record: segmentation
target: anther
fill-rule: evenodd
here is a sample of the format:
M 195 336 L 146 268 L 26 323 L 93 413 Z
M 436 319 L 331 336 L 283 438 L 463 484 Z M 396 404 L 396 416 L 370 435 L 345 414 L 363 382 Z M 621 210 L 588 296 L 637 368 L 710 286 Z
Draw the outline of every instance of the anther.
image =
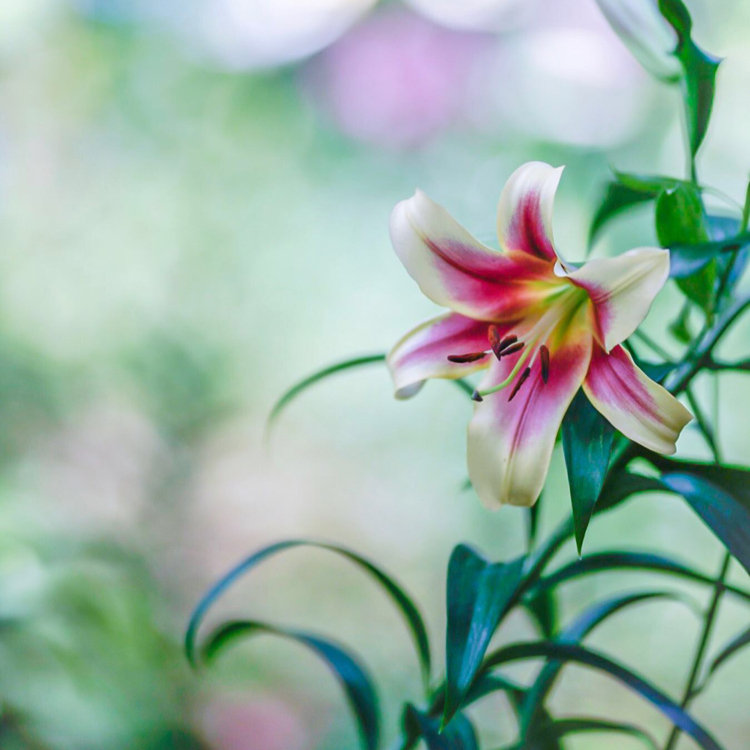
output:
M 530 367 L 526 367 L 518 379 L 516 383 L 509 396 L 508 401 L 512 401 L 515 396 L 531 373 Z
M 447 358 L 450 362 L 457 363 L 468 363 L 476 361 L 480 359 L 486 355 L 486 352 L 482 351 L 483 352 L 477 352 L 460 355 L 448 355 Z
M 539 350 L 541 367 L 541 374 L 544 385 L 548 382 L 549 374 L 550 360 L 550 356 L 549 351 L 546 345 L 541 345 Z
M 518 340 L 517 335 L 510 335 L 505 337 L 500 341 L 499 345 L 499 349 L 501 353 L 507 353 L 507 349 Z
M 499 359 L 501 355 L 501 345 L 502 343 L 500 333 L 496 325 L 490 325 L 488 329 L 488 337 L 490 345 L 496 357 Z
M 473 401 L 478 402 L 482 402 L 483 398 L 479 392 L 479 391 L 475 389 L 472 394 L 471 397 Z
M 513 354 L 519 351 L 524 348 L 525 344 L 522 342 L 518 342 L 516 343 L 512 343 L 508 345 L 501 351 L 501 356 L 507 356 Z

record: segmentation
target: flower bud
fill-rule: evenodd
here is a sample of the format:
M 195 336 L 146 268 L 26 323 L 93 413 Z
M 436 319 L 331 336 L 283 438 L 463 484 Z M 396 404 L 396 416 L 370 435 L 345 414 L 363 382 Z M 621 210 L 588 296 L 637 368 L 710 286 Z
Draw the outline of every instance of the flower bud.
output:
M 678 41 L 676 31 L 662 15 L 658 6 L 658 0 L 595 0 L 612 27 L 639 62 L 654 76 L 663 80 L 674 80 L 681 74 L 681 66 L 674 53 Z

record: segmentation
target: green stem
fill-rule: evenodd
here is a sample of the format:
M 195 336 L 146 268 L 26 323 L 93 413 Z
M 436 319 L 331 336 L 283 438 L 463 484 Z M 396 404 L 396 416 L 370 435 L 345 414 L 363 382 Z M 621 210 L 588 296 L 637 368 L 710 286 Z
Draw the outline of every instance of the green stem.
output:
M 696 685 L 698 676 L 702 667 L 706 650 L 708 646 L 718 612 L 719 604 L 724 592 L 724 587 L 731 560 L 730 552 L 725 552 L 722 562 L 720 571 L 715 582 L 711 601 L 705 615 L 701 635 L 693 661 L 691 671 L 682 697 L 681 706 L 683 710 L 687 708 L 696 694 Z M 672 750 L 679 737 L 681 729 L 674 725 L 663 750 Z

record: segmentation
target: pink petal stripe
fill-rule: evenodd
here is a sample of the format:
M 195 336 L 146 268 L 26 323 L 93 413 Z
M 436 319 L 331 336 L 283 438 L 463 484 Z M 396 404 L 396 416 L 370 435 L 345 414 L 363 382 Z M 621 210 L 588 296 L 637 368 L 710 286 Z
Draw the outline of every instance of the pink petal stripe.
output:
M 653 451 L 668 454 L 674 453 L 676 440 L 682 429 L 692 418 L 690 412 L 676 399 L 635 365 L 628 352 L 621 346 L 615 346 L 609 354 L 599 346 L 595 346 L 588 374 L 583 385 L 585 393 L 594 406 L 619 430 L 626 436 Z
M 393 348 L 386 359 L 393 379 L 397 397 L 404 398 L 414 395 L 421 387 L 426 378 L 458 378 L 486 367 L 494 357 L 491 353 L 479 360 L 465 363 L 449 362 L 448 356 L 489 350 L 488 325 L 455 313 L 451 313 L 425 322 L 405 335 Z

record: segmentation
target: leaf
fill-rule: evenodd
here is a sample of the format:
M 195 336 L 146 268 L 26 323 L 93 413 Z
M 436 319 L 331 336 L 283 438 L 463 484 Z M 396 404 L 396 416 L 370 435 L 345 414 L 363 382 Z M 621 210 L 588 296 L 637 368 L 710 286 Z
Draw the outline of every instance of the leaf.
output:
M 538 641 L 540 642 L 520 643 L 507 645 L 488 655 L 482 666 L 483 672 L 512 661 L 540 658 L 545 658 L 579 663 L 606 673 L 651 703 L 659 710 L 676 726 L 691 737 L 705 750 L 722 750 L 715 739 L 680 706 L 641 676 L 628 668 L 595 651 L 573 644 Z
M 229 644 L 239 639 L 264 634 L 273 635 L 292 640 L 307 647 L 319 656 L 331 670 L 341 685 L 357 722 L 358 730 L 363 747 L 367 750 L 376 750 L 379 743 L 379 728 L 378 701 L 370 677 L 356 659 L 339 646 L 309 633 L 281 628 L 258 621 L 232 621 L 221 626 L 210 636 L 203 650 L 205 660 L 210 661 Z
M 195 656 L 196 640 L 198 630 L 207 612 L 218 598 L 236 581 L 264 560 L 280 552 L 297 547 L 311 547 L 332 552 L 345 558 L 365 571 L 379 583 L 404 617 L 417 651 L 424 683 L 427 688 L 431 669 L 429 643 L 426 629 L 420 613 L 410 598 L 397 583 L 367 559 L 345 548 L 333 544 L 302 539 L 294 539 L 276 543 L 263 548 L 242 561 L 228 572 L 205 593 L 191 615 L 185 637 L 185 650 L 190 662 L 196 664 Z
M 750 504 L 746 504 L 732 494 L 726 492 L 715 484 L 689 473 L 663 474 L 662 481 L 666 488 L 682 496 L 730 552 L 750 574 Z
M 540 727 L 534 734 L 529 736 L 524 742 L 503 748 L 502 750 L 536 750 L 540 742 L 548 743 L 552 740 L 558 740 L 568 735 L 589 732 L 615 733 L 629 736 L 640 741 L 651 750 L 659 750 L 659 746 L 650 734 L 633 724 L 581 717 L 558 719 L 552 723 Z
M 656 231 L 660 246 L 670 248 L 674 245 L 690 245 L 707 243 L 709 239 L 702 202 L 698 188 L 692 185 L 684 184 L 661 191 L 656 201 L 655 208 Z M 691 275 L 676 277 L 677 284 L 686 296 L 706 311 L 710 309 L 716 277 L 716 262 L 710 259 Z
M 616 570 L 639 570 L 657 572 L 675 576 L 698 583 L 715 586 L 714 578 L 664 556 L 646 552 L 620 551 L 608 551 L 589 555 L 569 563 L 541 579 L 529 590 L 528 594 L 533 595 L 538 589 L 555 588 L 562 583 L 588 575 Z M 737 587 L 727 584 L 725 590 L 750 602 L 750 593 Z
M 688 277 L 705 267 L 711 260 L 744 250 L 750 243 L 750 232 L 744 232 L 739 235 L 716 241 L 685 245 L 677 244 L 670 247 L 670 277 L 677 279 Z
M 611 616 L 627 607 L 656 599 L 664 599 L 686 603 L 699 615 L 700 611 L 694 601 L 679 592 L 664 590 L 642 591 L 616 596 L 594 603 L 575 618 L 559 635 L 555 640 L 562 643 L 578 643 L 599 625 Z M 561 661 L 549 661 L 540 672 L 535 681 L 526 693 L 521 714 L 521 726 L 531 729 L 543 722 L 540 712 L 543 708 L 544 701 L 563 665 Z
M 617 215 L 630 208 L 654 199 L 657 193 L 655 192 L 635 190 L 617 181 L 611 181 L 606 185 L 605 194 L 592 220 L 589 231 L 588 245 L 591 246 L 606 223 Z
M 583 392 L 579 390 L 572 402 L 563 420 L 562 428 L 563 446 L 571 497 L 576 543 L 580 555 L 585 534 L 604 483 L 611 454 L 614 435 L 614 428 L 591 404 Z
M 424 740 L 428 750 L 480 750 L 475 730 L 466 716 L 457 713 L 441 733 L 439 720 L 431 717 L 418 710 L 408 703 L 404 716 L 404 729 L 407 737 L 412 738 L 420 737 Z
M 443 722 L 447 723 L 459 707 L 475 676 L 493 634 L 511 602 L 521 580 L 524 558 L 518 558 L 507 563 L 490 563 L 466 545 L 458 545 L 453 551 L 448 566 L 447 583 L 446 678 L 446 694 Z
M 678 40 L 674 55 L 681 63 L 684 73 L 682 78 L 687 117 L 687 126 L 692 156 L 696 154 L 704 138 L 710 117 L 714 98 L 716 73 L 721 60 L 701 50 L 691 38 L 692 20 L 689 13 L 682 0 L 659 0 L 659 7 L 662 14 L 675 30 Z
M 746 646 L 750 644 L 750 628 L 748 628 L 730 641 L 714 658 L 708 670 L 704 684 L 713 674 L 716 670 L 736 653 Z
M 280 414 L 289 404 L 293 400 L 304 391 L 316 383 L 332 375 L 345 370 L 366 365 L 385 362 L 386 354 L 367 355 L 346 360 L 326 367 L 315 372 L 297 383 L 284 392 L 274 405 L 269 415 L 267 423 L 267 429 L 271 428 Z

